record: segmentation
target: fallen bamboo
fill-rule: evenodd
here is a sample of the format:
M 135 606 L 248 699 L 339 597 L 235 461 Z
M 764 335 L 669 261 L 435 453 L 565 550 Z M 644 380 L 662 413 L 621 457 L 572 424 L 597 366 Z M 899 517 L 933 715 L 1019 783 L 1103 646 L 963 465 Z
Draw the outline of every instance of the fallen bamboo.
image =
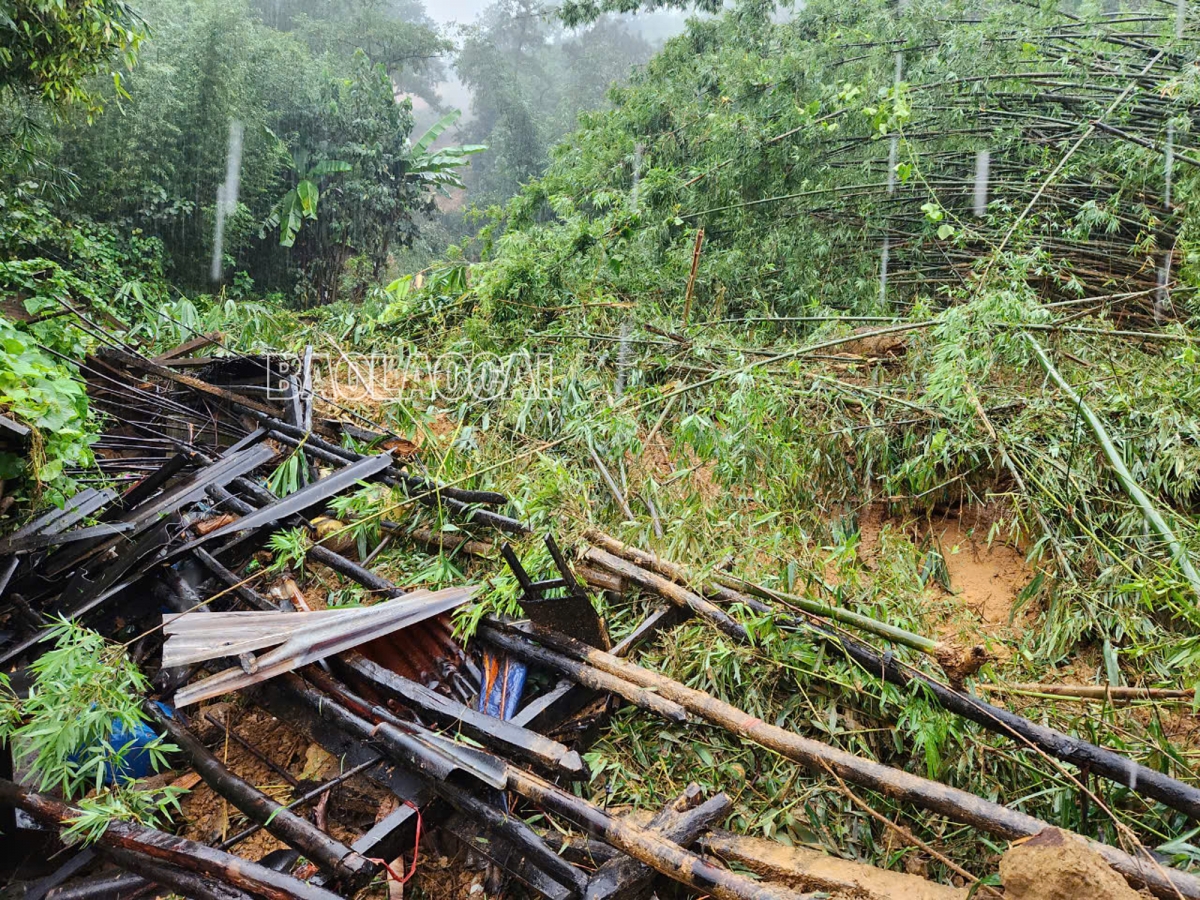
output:
M 98 839 L 101 848 L 132 853 L 209 878 L 268 900 L 340 900 L 336 894 L 238 857 L 189 840 L 129 822 L 112 821 Z M 78 818 L 80 813 L 68 805 L 48 796 L 32 792 L 8 780 L 0 778 L 0 804 L 20 808 L 35 819 L 54 827 L 66 827 Z
M 877 652 L 867 645 L 814 626 L 817 634 L 841 649 L 866 671 L 906 689 L 915 681 L 931 693 L 944 708 L 993 732 L 1032 746 L 1053 757 L 1125 786 L 1135 792 L 1195 818 L 1200 818 L 1200 790 L 1110 750 L 1041 725 L 1008 710 L 991 705 L 960 688 L 946 685 Z M 674 579 L 700 585 L 700 589 L 725 602 L 740 603 L 762 612 L 774 612 L 772 607 L 754 598 L 713 582 L 703 582 L 683 567 L 627 545 L 593 529 L 585 533 L 587 539 L 641 562 Z M 947 670 L 956 665 L 957 649 L 948 644 L 936 644 L 935 656 Z M 759 588 L 769 596 L 776 592 Z M 792 601 L 803 599 L 784 594 Z M 1188 699 L 1194 695 L 1190 692 L 1183 692 Z
M 997 837 L 1011 839 L 1033 836 L 1051 825 L 1036 818 L 958 789 L 865 759 L 767 723 L 727 703 L 661 675 L 564 636 L 539 629 L 519 630 L 507 625 L 507 629 L 575 661 L 584 662 L 621 679 L 658 692 L 662 697 L 675 701 L 693 715 L 785 757 L 823 776 L 831 771 L 848 782 L 883 793 L 894 800 L 919 806 Z M 1081 837 L 1135 886 L 1145 886 L 1158 897 L 1200 900 L 1200 878 L 1162 866 L 1151 858 L 1139 859 L 1117 848 Z
M 1017 683 L 1013 684 L 985 684 L 978 686 L 984 691 L 992 693 L 1034 694 L 1044 696 L 1054 696 L 1072 700 L 1126 702 L 1141 700 L 1164 700 L 1191 701 L 1195 699 L 1195 689 L 1167 689 L 1123 686 Z
M 702 803 L 699 785 L 691 784 L 688 789 L 652 817 L 646 827 L 684 848 L 688 847 L 716 822 L 724 819 L 732 811 L 733 802 L 722 792 Z M 628 900 L 643 896 L 648 892 L 655 873 L 653 869 L 630 857 L 618 856 L 602 865 L 590 879 L 584 896 L 585 900 Z
M 588 665 L 545 652 L 540 648 L 531 645 L 504 632 L 484 625 L 479 630 L 479 636 L 491 644 L 528 662 L 548 667 L 565 675 L 585 687 L 617 695 L 638 707 L 657 714 L 673 722 L 682 723 L 688 720 L 686 711 L 679 705 L 656 694 Z
M 254 895 L 215 879 L 209 878 L 174 866 L 164 865 L 137 853 L 110 847 L 103 852 L 104 857 L 135 878 L 126 875 L 112 887 L 104 886 L 104 890 L 91 894 L 92 900 L 102 897 L 117 900 L 139 896 L 154 883 L 190 900 L 253 900 Z M 52 898 L 62 896 L 51 893 Z
M 678 606 L 688 609 L 700 617 L 708 621 L 721 631 L 739 641 L 749 641 L 749 636 L 743 627 L 722 610 L 698 595 L 653 572 L 648 571 L 620 557 L 599 548 L 591 548 L 583 556 L 585 562 L 601 567 L 620 576 L 628 581 L 665 599 Z
M 323 832 L 305 819 L 270 798 L 228 770 L 204 745 L 194 734 L 177 720 L 162 713 L 155 704 L 147 704 L 146 709 L 156 727 L 166 732 L 187 758 L 195 771 L 214 792 L 229 802 L 255 823 L 262 825 L 268 832 L 299 851 L 308 859 L 350 887 L 361 888 L 375 875 L 379 866 Z
M 743 604 L 758 612 L 768 612 L 772 609 L 723 584 L 718 580 L 699 577 L 682 566 L 663 559 L 655 554 L 628 545 L 594 528 L 585 531 L 584 536 L 589 542 L 607 552 L 620 557 L 640 567 L 687 586 L 697 592 L 729 604 Z M 938 642 L 857 613 L 794 595 L 789 595 L 789 601 L 805 612 L 855 627 L 929 654 L 936 654 Z
M 495 551 L 494 545 L 489 542 L 474 540 L 463 535 L 449 532 L 435 532 L 426 528 L 417 528 L 407 535 L 414 541 L 441 551 L 458 552 L 471 556 L 484 557 L 492 556 Z
M 414 708 L 484 744 L 501 752 L 511 753 L 530 763 L 571 779 L 587 778 L 587 770 L 579 754 L 556 741 L 511 722 L 481 713 L 418 683 L 403 677 L 352 651 L 333 661 L 334 666 L 349 671 L 350 675 L 365 680 L 375 689 L 409 707 Z
M 622 820 L 543 779 L 497 758 L 496 763 L 503 766 L 505 787 L 546 810 L 561 815 L 587 832 L 639 860 L 672 879 L 722 900 L 811 900 L 808 895 L 801 895 L 781 886 L 760 884 L 746 877 L 715 866 L 653 832 Z M 390 756 L 405 767 L 430 780 L 432 787 L 453 805 L 462 791 L 435 777 L 434 769 L 414 743 L 404 740 L 403 732 L 386 722 L 374 724 L 347 709 L 324 694 L 301 686 L 297 692 L 324 718 L 341 728 L 366 740 L 378 740 Z M 529 828 L 518 819 L 505 816 L 506 821 Z M 462 810 L 477 809 L 477 801 Z M 289 675 L 291 686 L 299 680 Z
M 1166 543 L 1177 566 L 1188 582 L 1194 594 L 1200 599 L 1200 575 L 1193 566 L 1188 551 L 1146 493 L 1136 481 L 1100 419 L 1075 391 L 1053 364 L 1044 350 L 1027 331 L 1024 335 L 1047 374 L 1068 398 L 1088 424 L 1125 493 L 1139 508 L 1148 526 Z M 1188 611 L 1195 620 L 1197 612 L 1194 606 Z

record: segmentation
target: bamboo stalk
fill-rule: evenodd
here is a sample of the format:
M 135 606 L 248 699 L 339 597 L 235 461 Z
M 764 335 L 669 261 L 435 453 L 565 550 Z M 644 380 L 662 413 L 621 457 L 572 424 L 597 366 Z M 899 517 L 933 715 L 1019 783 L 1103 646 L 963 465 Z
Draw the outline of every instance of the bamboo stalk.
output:
M 685 792 L 669 803 L 650 820 L 646 827 L 686 849 L 715 823 L 725 819 L 732 810 L 734 804 L 726 794 L 720 793 L 704 802 L 700 802 L 701 793 L 698 785 L 691 784 Z M 648 890 L 655 871 L 631 857 L 619 856 L 603 864 L 589 881 L 584 900 L 612 900 L 617 897 L 640 896 Z
M 215 793 L 224 798 L 245 814 L 253 822 L 262 825 L 270 833 L 302 853 L 308 859 L 348 885 L 363 887 L 374 875 L 378 866 L 323 832 L 305 819 L 270 798 L 228 770 L 193 733 L 178 721 L 165 715 L 153 704 L 147 704 L 146 709 L 154 725 L 165 731 L 188 759 L 196 772 Z
M 971 826 L 996 837 L 1010 840 L 1035 835 L 1051 825 L 1041 820 L 970 793 L 865 759 L 765 722 L 747 712 L 679 682 L 583 644 L 571 638 L 533 627 L 524 633 L 527 638 L 579 662 L 584 662 L 632 683 L 657 691 L 661 696 L 679 703 L 692 715 L 775 752 L 821 775 L 833 772 L 847 782 L 878 791 L 898 801 L 910 803 Z M 1150 860 L 1138 859 L 1120 849 L 1079 836 L 1133 884 L 1146 886 L 1158 897 L 1200 900 L 1200 879 Z
M 1188 582 L 1193 592 L 1200 599 L 1200 575 L 1193 566 L 1187 550 L 1147 494 L 1135 480 L 1100 419 L 1076 392 L 1052 363 L 1045 351 L 1029 333 L 1025 331 L 1024 335 L 1048 375 L 1068 398 L 1087 422 L 1124 491 L 1140 509 L 1147 524 L 1167 545 L 1176 564 Z M 1189 611 L 1195 618 L 1196 610 L 1194 606 Z
M 528 662 L 550 668 L 593 690 L 616 694 L 638 707 L 657 714 L 671 721 L 681 723 L 687 721 L 687 713 L 682 707 L 653 693 L 591 666 L 560 657 L 517 639 L 499 630 L 483 625 L 479 630 L 479 635 L 489 643 Z
M 691 587 L 722 602 L 742 604 L 759 612 L 769 612 L 772 608 L 717 581 L 702 579 L 682 566 L 663 559 L 652 553 L 627 545 L 593 527 L 584 532 L 584 537 L 591 543 L 638 566 Z M 929 654 L 936 654 L 938 642 L 857 613 L 794 595 L 787 595 L 789 602 L 811 614 L 843 623 Z
M 979 688 L 990 693 L 1026 693 L 1047 696 L 1060 696 L 1068 699 L 1125 702 L 1136 700 L 1171 700 L 1190 701 L 1195 698 L 1195 691 L 1191 689 L 1167 689 L 1117 686 L 1023 683 L 1005 685 L 982 684 Z
M 695 240 L 690 272 L 686 288 L 683 315 L 682 319 L 684 328 L 688 325 L 694 290 L 705 235 L 705 231 L 702 226 L 697 232 Z
M 585 553 L 584 560 L 619 575 L 642 588 L 694 613 L 712 624 L 722 632 L 739 641 L 747 641 L 749 637 L 744 628 L 721 609 L 694 593 L 652 572 L 646 570 L 602 549 L 592 548 Z
M 919 682 L 944 708 L 993 732 L 1033 747 L 1055 758 L 1079 766 L 1193 817 L 1200 818 L 1200 790 L 1105 748 L 1035 723 L 1006 709 L 992 706 L 958 687 L 950 687 L 875 651 L 868 645 L 812 625 L 817 634 L 843 651 L 866 671 L 900 687 L 909 688 L 913 681 Z M 595 529 L 589 529 L 584 536 L 655 566 L 664 574 L 694 584 L 698 580 L 683 567 L 623 544 Z M 972 654 L 950 644 L 938 644 L 934 656 L 952 678 L 980 661 Z M 754 598 L 710 582 L 701 588 L 709 595 L 724 602 L 742 603 L 762 612 L 773 613 L 772 607 Z M 802 620 L 791 620 L 790 624 L 801 625 Z M 773 592 L 759 589 L 768 596 Z
M 268 900 L 340 900 L 338 895 L 252 862 L 189 840 L 129 822 L 112 821 L 98 840 L 102 848 L 114 848 L 207 877 Z M 0 778 L 0 804 L 20 808 L 39 821 L 57 827 L 69 826 L 80 815 L 77 810 L 49 796 L 32 792 L 6 779 Z

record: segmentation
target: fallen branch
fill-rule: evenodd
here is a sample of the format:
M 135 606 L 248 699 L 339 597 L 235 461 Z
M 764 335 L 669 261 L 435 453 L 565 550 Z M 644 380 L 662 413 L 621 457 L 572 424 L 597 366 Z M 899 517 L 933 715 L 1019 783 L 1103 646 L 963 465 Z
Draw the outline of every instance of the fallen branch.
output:
M 866 671 L 900 687 L 909 688 L 915 681 L 932 694 L 942 707 L 993 732 L 1019 741 L 1057 759 L 1071 763 L 1193 817 L 1200 818 L 1200 790 L 1110 750 L 1035 723 L 1008 710 L 993 706 L 958 687 L 948 686 L 877 652 L 867 645 L 813 625 L 819 635 L 843 651 Z M 700 585 L 701 589 L 724 602 L 743 604 L 759 612 L 774 613 L 774 609 L 761 601 L 719 584 L 701 581 L 686 569 L 647 552 L 628 546 L 592 528 L 584 534 L 588 539 L 645 564 L 674 579 Z M 950 644 L 935 644 L 935 655 L 946 669 L 954 668 L 960 649 Z M 858 616 L 879 629 L 864 627 L 886 637 L 894 627 Z M 783 594 L 807 613 L 809 607 L 795 602 L 805 599 Z M 776 592 L 763 588 L 756 589 L 769 597 Z M 1191 698 L 1193 692 L 1179 692 Z M 745 582 L 747 589 L 758 587 Z
M 752 599 L 716 581 L 702 578 L 682 566 L 663 559 L 652 553 L 627 545 L 596 529 L 588 529 L 583 536 L 592 544 L 647 570 L 657 573 L 725 603 L 746 605 L 760 612 L 770 611 L 765 605 L 757 608 Z M 790 602 L 810 614 L 840 622 L 926 653 L 936 654 L 938 642 L 857 613 L 794 595 L 789 595 Z
M 1129 702 L 1139 700 L 1166 700 L 1191 701 L 1195 699 L 1195 691 L 1191 689 L 1168 689 L 1116 686 L 1020 683 L 1008 685 L 985 684 L 978 686 L 984 691 L 991 693 L 1033 694 L 1045 696 L 1050 695 L 1074 700 L 1093 701 Z
M 803 765 L 818 774 L 834 773 L 847 782 L 881 792 L 896 801 L 907 802 L 977 828 L 986 833 L 1009 840 L 1034 835 L 1052 826 L 1041 820 L 970 793 L 874 762 L 762 721 L 743 710 L 666 677 L 559 634 L 534 629 L 521 631 L 525 638 L 578 662 L 584 662 L 626 681 L 652 690 L 684 707 L 690 714 Z M 1149 888 L 1157 897 L 1200 900 L 1200 878 L 1161 865 L 1152 859 L 1138 859 L 1115 847 L 1083 839 L 1131 883 Z
M 720 793 L 706 801 L 700 803 L 701 792 L 699 786 L 691 783 L 687 790 L 668 804 L 650 820 L 646 827 L 686 849 L 715 822 L 722 820 L 732 811 L 732 802 L 726 794 Z M 622 855 L 604 863 L 589 880 L 584 900 L 625 900 L 642 896 L 648 891 L 654 875 L 654 870 L 635 859 Z
M 285 808 L 228 770 L 204 745 L 195 735 L 178 721 L 165 715 L 153 704 L 147 704 L 146 709 L 154 725 L 166 732 L 187 758 L 196 772 L 211 789 L 273 835 L 299 851 L 308 859 L 348 885 L 358 888 L 365 886 L 378 870 L 378 866 L 321 831 L 307 820 Z
M 584 562 L 599 566 L 620 576 L 639 587 L 691 612 L 708 621 L 721 631 L 739 641 L 748 641 L 748 635 L 744 628 L 725 612 L 700 596 L 658 575 L 604 550 L 593 548 L 584 553 Z

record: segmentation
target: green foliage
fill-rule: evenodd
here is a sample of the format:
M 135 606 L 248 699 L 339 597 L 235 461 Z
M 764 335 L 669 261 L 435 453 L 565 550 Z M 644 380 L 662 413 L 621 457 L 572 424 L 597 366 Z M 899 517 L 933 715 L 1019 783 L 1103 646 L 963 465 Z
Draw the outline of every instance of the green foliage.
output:
M 297 184 L 288 191 L 272 209 L 264 222 L 263 231 L 280 229 L 280 246 L 291 247 L 305 219 L 316 221 L 319 196 L 318 180 L 327 176 L 352 171 L 351 164 L 338 160 L 324 160 L 305 170 L 300 167 L 283 145 L 282 150 L 290 167 L 299 177 Z
M 312 542 L 304 528 L 281 529 L 273 533 L 267 543 L 267 548 L 275 555 L 270 570 L 280 572 L 290 569 L 301 570 L 308 551 L 312 547 Z
M 449 112 L 436 122 L 411 147 L 405 176 L 433 187 L 444 196 L 450 197 L 450 188 L 465 190 L 466 186 L 460 174 L 460 170 L 469 156 L 488 150 L 486 145 L 449 146 L 431 149 L 443 132 L 461 118 L 461 110 L 456 109 Z
M 473 119 L 463 128 L 468 140 L 488 146 L 489 151 L 473 161 L 467 176 L 468 199 L 481 206 L 506 201 L 523 185 L 543 172 L 551 146 L 575 126 L 579 112 L 601 107 L 610 84 L 627 79 L 632 68 L 650 58 L 652 47 L 625 23 L 607 17 L 574 34 L 545 14 L 540 5 L 530 0 L 499 0 L 482 11 L 476 23 L 465 30 L 454 68 L 472 92 Z
M 238 196 L 225 221 L 221 259 L 225 270 L 246 272 L 263 291 L 293 293 L 307 306 L 332 302 L 340 296 L 350 260 L 366 259 L 366 272 L 349 284 L 352 299 L 362 299 L 368 280 L 379 278 L 393 250 L 410 244 L 416 233 L 413 217 L 430 206 L 429 190 L 454 183 L 452 171 L 466 155 L 460 150 L 423 160 L 425 169 L 408 177 L 411 103 L 397 99 L 396 80 L 411 69 L 404 47 L 435 56 L 445 46 L 426 25 L 399 20 L 379 4 L 347 2 L 340 11 L 323 4 L 320 16 L 297 8 L 272 28 L 242 0 L 148 0 L 143 12 L 155 35 L 143 48 L 140 67 L 129 77 L 121 115 L 105 116 L 93 125 L 80 121 L 63 134 L 62 162 L 78 175 L 80 206 L 97 219 L 135 224 L 163 241 L 170 278 L 182 287 L 205 288 L 209 285 L 219 188 L 225 181 L 231 123 L 240 123 L 243 135 Z M 354 32 L 347 23 L 362 21 L 376 30 Z M 279 226 L 280 237 L 266 235 Z
M 84 466 L 91 463 L 90 441 L 94 436 L 89 426 L 86 396 L 73 371 L 41 350 L 29 335 L 21 333 L 0 317 L 0 412 L 33 429 L 33 449 L 28 466 L 25 459 L 10 452 L 0 452 L 0 479 L 31 478 L 36 494 L 48 489 L 50 499 L 64 499 L 73 493 L 74 482 L 65 471 L 66 466 Z
M 75 489 L 71 470 L 88 467 L 93 462 L 89 448 L 97 426 L 90 421 L 80 376 L 71 361 L 83 358 L 95 340 L 74 317 L 74 312 L 110 326 L 140 315 L 167 296 L 160 265 L 161 245 L 137 231 L 123 233 L 85 218 L 62 219 L 30 182 L 19 182 L 9 191 L 0 191 L 0 291 L 9 300 L 0 330 L 6 353 L 0 355 L 0 411 L 35 429 L 31 466 L 11 453 L 0 454 L 0 479 L 27 479 L 27 493 L 40 494 L 41 499 L 59 503 Z
M 144 677 L 119 646 L 108 644 L 100 635 L 62 619 L 50 633 L 56 644 L 30 666 L 35 679 L 26 697 L 16 695 L 6 676 L 0 675 L 0 737 L 12 750 L 15 765 L 29 770 L 40 790 L 60 792 L 68 801 L 75 800 L 82 813 L 66 834 L 90 843 L 100 836 L 110 820 L 129 818 L 154 827 L 178 806 L 181 789 L 169 788 L 152 792 L 139 789 L 130 782 L 105 789 L 106 773 L 120 772 L 134 741 L 115 747 L 113 733 L 131 734 L 148 719 L 140 705 L 148 686 Z M 159 737 L 143 747 L 155 769 L 166 768 L 166 754 L 178 749 Z
M 130 3 L 120 0 L 78 0 L 69 4 L 58 0 L 4 0 L 0 7 L 0 92 L 27 90 L 37 95 L 53 107 L 60 108 L 75 103 L 83 104 L 89 117 L 103 108 L 103 97 L 88 78 L 121 57 L 128 68 L 133 65 L 138 47 L 145 36 L 144 25 Z M 110 80 L 120 89 L 121 73 L 114 69 Z

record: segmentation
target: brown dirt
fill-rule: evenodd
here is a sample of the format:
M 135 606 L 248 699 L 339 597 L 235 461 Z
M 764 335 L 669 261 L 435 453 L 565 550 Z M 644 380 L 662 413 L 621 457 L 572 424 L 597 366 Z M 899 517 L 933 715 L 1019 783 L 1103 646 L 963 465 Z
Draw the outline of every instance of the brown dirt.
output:
M 725 860 L 734 860 L 768 879 L 781 882 L 802 891 L 823 891 L 841 900 L 966 900 L 968 890 L 930 882 L 916 874 L 889 871 L 852 861 L 840 859 L 812 849 L 788 846 L 769 840 L 738 836 L 717 829 L 701 840 L 704 848 Z
M 932 523 L 928 531 L 930 537 L 937 542 L 945 560 L 951 588 L 966 606 L 978 614 L 983 623 L 990 626 L 1009 626 L 1013 606 L 1020 592 L 1033 577 L 1021 552 L 1011 546 L 996 540 L 988 547 L 986 531 L 966 527 L 956 518 Z
M 338 774 L 338 761 L 306 738 L 264 712 L 257 710 L 246 712 L 227 702 L 205 708 L 217 720 L 254 745 L 260 752 L 295 778 L 307 789 Z M 200 713 L 193 718 L 198 732 L 218 758 L 234 773 L 280 803 L 288 803 L 299 793 L 277 773 L 231 738 L 225 740 L 225 728 L 212 725 Z M 249 826 L 248 820 L 234 807 L 201 782 L 182 801 L 183 836 L 203 842 L 218 842 Z M 330 834 L 349 844 L 369 827 L 385 792 L 361 778 L 355 778 L 333 790 L 328 809 Z M 263 829 L 234 848 L 237 855 L 255 861 L 285 845 Z M 304 809 L 301 814 L 311 817 L 311 809 Z
M 908 334 L 902 333 L 879 335 L 870 335 L 868 333 L 877 329 L 870 327 L 855 328 L 855 334 L 869 335 L 838 347 L 833 351 L 837 355 L 855 355 L 875 359 L 893 359 L 906 355 L 908 348 Z
M 1020 593 L 1034 576 L 1020 548 L 998 536 L 988 545 L 990 528 L 1001 518 L 1001 510 L 995 505 L 969 508 L 929 520 L 900 518 L 889 514 L 886 503 L 872 503 L 860 512 L 858 558 L 865 567 L 875 568 L 881 548 L 881 536 L 885 527 L 908 536 L 916 544 L 933 542 L 943 555 L 956 612 L 945 617 L 939 629 L 939 637 L 970 645 L 981 635 L 999 636 L 1024 629 L 1037 610 L 1026 608 L 1024 616 L 1013 617 L 1013 608 Z
M 1000 873 L 1008 900 L 1128 900 L 1141 900 L 1142 896 L 1136 891 L 1097 854 L 1080 841 L 1056 829 L 1048 829 L 1008 851 L 1000 861 Z

